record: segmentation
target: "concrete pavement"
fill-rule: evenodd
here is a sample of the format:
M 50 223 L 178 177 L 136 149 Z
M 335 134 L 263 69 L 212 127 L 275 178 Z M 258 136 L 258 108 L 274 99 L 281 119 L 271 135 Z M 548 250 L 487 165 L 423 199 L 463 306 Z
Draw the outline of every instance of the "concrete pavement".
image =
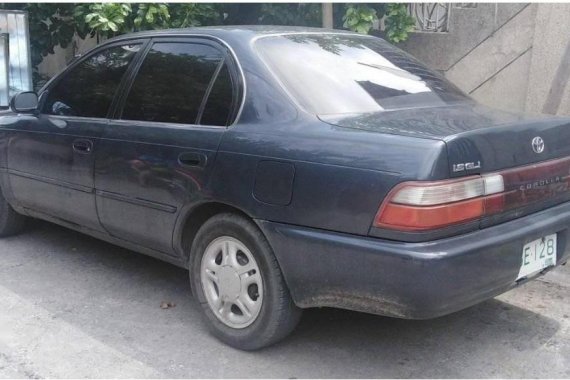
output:
M 198 306 L 191 297 L 186 271 L 158 261 L 47 223 L 37 222 L 23 235 L 0 240 L 0 378 L 83 377 L 282 377 L 286 378 L 319 377 L 570 377 L 570 265 L 557 269 L 540 280 L 525 285 L 495 299 L 455 314 L 430 321 L 406 321 L 332 309 L 309 310 L 293 335 L 282 343 L 262 351 L 251 353 L 237 351 L 220 343 L 208 334 L 201 320 Z M 174 302 L 177 306 L 167 310 L 159 308 L 162 301 Z

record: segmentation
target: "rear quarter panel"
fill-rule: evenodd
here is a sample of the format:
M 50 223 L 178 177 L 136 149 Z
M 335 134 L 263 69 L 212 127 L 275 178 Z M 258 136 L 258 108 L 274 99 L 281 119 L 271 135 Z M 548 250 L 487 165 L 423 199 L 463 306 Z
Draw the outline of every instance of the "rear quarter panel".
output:
M 268 125 L 240 125 L 232 128 L 226 132 L 220 146 L 210 186 L 214 199 L 237 206 L 255 218 L 355 234 L 366 235 L 380 204 L 391 188 L 401 181 L 411 179 L 438 179 L 447 176 L 447 161 L 445 144 L 440 141 L 364 132 L 335 127 L 318 121 L 306 121 Z M 290 181 L 271 178 L 265 182 L 265 188 L 274 183 L 274 191 L 282 193 L 292 193 L 288 202 L 271 203 L 256 194 L 256 184 L 266 179 L 261 177 L 267 174 L 258 166 L 264 162 L 284 163 L 293 168 L 294 178 Z M 282 190 L 280 186 L 291 186 Z

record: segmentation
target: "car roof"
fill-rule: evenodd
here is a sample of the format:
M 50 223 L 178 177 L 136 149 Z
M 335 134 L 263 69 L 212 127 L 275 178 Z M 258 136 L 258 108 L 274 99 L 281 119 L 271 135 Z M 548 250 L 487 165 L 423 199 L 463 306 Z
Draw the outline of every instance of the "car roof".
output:
M 265 35 L 284 34 L 298 34 L 302 33 L 319 34 L 342 34 L 364 36 L 354 32 L 342 30 L 308 27 L 291 26 L 269 25 L 221 25 L 219 26 L 195 27 L 187 28 L 167 29 L 138 32 L 123 35 L 110 39 L 107 42 L 136 37 L 144 38 L 165 35 L 201 35 L 217 37 L 223 39 L 226 37 L 239 38 L 249 40 Z

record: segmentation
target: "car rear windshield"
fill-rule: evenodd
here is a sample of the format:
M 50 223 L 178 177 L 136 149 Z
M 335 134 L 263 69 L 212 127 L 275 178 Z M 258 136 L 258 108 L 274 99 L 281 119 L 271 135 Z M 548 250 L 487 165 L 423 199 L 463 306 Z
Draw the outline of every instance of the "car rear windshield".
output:
M 293 34 L 259 38 L 255 45 L 262 58 L 296 100 L 306 109 L 317 114 L 365 113 L 408 108 L 437 106 L 469 101 L 468 96 L 440 75 L 428 69 L 411 56 L 381 39 L 368 36 L 333 34 Z

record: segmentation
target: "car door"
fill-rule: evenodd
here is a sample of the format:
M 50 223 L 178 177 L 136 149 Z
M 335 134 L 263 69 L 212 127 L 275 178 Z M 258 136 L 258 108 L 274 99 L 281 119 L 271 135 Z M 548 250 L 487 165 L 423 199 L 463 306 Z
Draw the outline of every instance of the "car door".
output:
M 96 209 L 94 191 L 94 154 L 120 83 L 133 59 L 142 48 L 144 41 L 134 41 L 106 46 L 94 51 L 68 68 L 47 86 L 40 96 L 40 111 L 37 116 L 26 118 L 10 131 L 7 146 L 7 162 L 10 186 L 16 202 L 33 213 L 48 216 L 94 230 L 101 230 Z
M 96 153 L 95 185 L 98 214 L 103 227 L 115 237 L 168 254 L 173 254 L 173 233 L 176 221 L 183 207 L 207 196 L 203 190 L 208 181 L 221 138 L 237 111 L 237 71 L 228 51 L 220 44 L 207 39 L 169 38 L 153 38 L 132 80 L 124 88 L 124 94 L 113 118 L 105 130 Z

